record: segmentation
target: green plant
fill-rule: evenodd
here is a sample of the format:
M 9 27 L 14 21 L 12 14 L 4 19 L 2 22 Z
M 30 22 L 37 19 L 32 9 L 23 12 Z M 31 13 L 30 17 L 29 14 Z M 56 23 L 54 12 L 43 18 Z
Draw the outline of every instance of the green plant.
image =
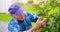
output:
M 59 7 L 60 3 L 59 5 L 56 0 L 50 0 L 45 3 L 44 2 L 41 4 L 34 7 L 36 7 L 38 8 L 34 8 L 37 10 L 37 13 L 35 14 L 43 16 L 41 18 L 41 19 L 48 18 L 48 20 L 46 24 L 41 28 L 36 31 L 37 32 L 60 32 L 60 12 L 59 14 L 60 10 L 60 5 Z M 41 7 L 41 5 L 42 5 L 42 6 Z M 38 6 L 39 6 L 40 7 L 38 7 Z
M 11 18 L 12 17 L 8 14 L 4 13 L 0 13 L 0 20 L 6 22 L 4 23 L 8 23 Z

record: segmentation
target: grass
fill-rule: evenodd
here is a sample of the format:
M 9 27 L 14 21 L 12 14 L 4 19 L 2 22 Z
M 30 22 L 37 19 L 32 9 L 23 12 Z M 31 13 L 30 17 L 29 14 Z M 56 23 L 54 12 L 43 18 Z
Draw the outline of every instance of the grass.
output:
M 7 21 L 8 23 L 11 17 L 9 14 L 4 13 L 0 13 L 0 20 L 1 20 L 7 23 Z

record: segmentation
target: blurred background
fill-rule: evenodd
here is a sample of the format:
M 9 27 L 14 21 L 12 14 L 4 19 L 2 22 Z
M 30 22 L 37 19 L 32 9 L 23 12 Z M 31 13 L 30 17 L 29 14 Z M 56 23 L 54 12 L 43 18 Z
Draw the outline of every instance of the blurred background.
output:
M 60 0 L 0 0 L 0 32 L 8 32 L 8 29 L 7 28 L 9 20 L 12 18 L 9 13 L 8 11 L 8 7 L 9 8 L 11 4 L 16 3 L 17 3 L 27 12 L 29 12 L 35 15 L 35 14 L 39 15 L 43 15 L 41 16 L 42 18 L 41 19 L 46 17 L 50 20 L 47 20 L 51 22 L 47 22 L 47 24 L 43 27 L 42 28 L 37 30 L 36 32 L 50 32 L 48 31 L 53 32 L 60 32 L 60 28 L 59 30 L 60 26 L 60 23 L 59 25 L 60 21 Z M 32 22 L 32 26 L 34 26 L 34 24 L 36 23 Z M 56 22 L 56 23 L 55 24 L 55 22 Z M 53 25 L 52 26 L 52 24 L 53 24 Z M 48 25 L 49 25 L 49 26 L 48 27 Z M 52 27 L 52 28 L 51 29 L 51 27 Z M 48 30 L 47 31 L 47 29 L 48 29 Z

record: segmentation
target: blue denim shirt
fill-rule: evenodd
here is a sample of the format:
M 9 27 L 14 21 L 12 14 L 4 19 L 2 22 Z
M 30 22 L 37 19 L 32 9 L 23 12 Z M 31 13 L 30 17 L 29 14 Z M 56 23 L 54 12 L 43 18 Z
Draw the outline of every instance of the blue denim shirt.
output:
M 17 20 L 16 18 L 12 18 L 9 23 L 8 26 L 8 31 L 11 32 L 23 32 L 28 30 L 32 27 L 31 22 L 33 22 L 31 21 L 36 22 L 38 18 L 32 14 L 27 12 L 25 13 L 24 14 L 25 19 L 21 21 L 22 20 Z

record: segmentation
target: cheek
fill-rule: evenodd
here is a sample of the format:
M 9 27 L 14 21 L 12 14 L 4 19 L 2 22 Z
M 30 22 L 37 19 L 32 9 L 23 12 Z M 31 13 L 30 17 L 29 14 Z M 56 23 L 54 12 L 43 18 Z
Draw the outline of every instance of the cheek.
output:
M 19 20 L 23 20 L 24 19 L 24 15 L 21 15 L 16 18 Z
M 19 17 L 16 17 L 18 20 L 22 18 L 18 16 Z
M 23 17 L 19 17 L 18 20 L 23 20 L 25 18 Z
M 19 17 L 17 17 L 17 20 L 21 20 L 21 18 Z
M 21 16 L 21 18 L 24 18 L 24 16 Z
M 21 17 L 18 17 L 18 19 L 21 19 Z

